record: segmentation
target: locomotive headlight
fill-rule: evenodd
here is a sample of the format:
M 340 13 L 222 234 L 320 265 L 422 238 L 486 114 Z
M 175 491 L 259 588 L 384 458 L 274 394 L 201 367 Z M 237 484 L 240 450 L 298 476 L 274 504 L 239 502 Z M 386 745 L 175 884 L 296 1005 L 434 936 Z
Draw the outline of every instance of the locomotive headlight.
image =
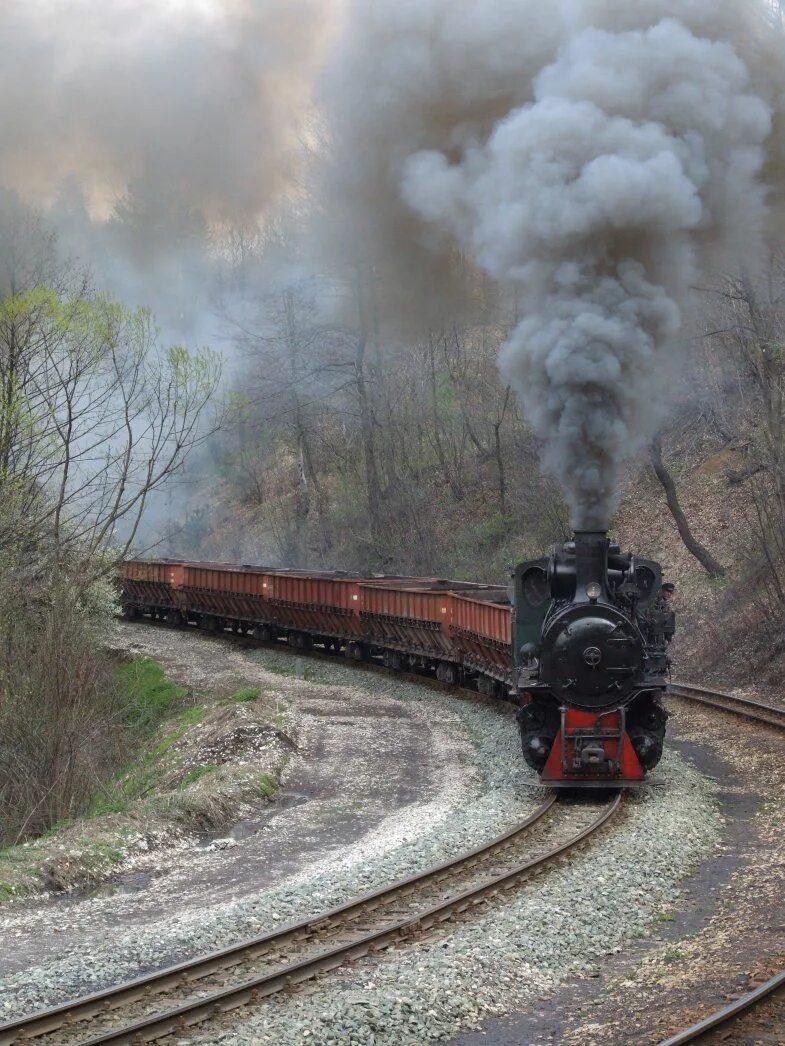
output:
M 600 598 L 602 591 L 600 584 L 594 582 L 587 585 L 586 592 L 589 598 L 592 602 L 596 602 Z

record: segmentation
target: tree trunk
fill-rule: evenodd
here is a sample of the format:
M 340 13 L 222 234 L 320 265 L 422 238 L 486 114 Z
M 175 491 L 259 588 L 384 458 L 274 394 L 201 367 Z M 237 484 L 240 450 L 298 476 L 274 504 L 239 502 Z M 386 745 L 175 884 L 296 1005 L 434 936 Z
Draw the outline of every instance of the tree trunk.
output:
M 375 449 L 373 408 L 366 381 L 366 357 L 369 339 L 372 333 L 372 325 L 368 314 L 370 297 L 367 286 L 367 282 L 358 268 L 356 286 L 358 318 L 358 334 L 354 361 L 355 381 L 359 411 L 368 504 L 369 521 L 372 541 L 378 552 L 382 541 L 381 496 L 381 484 Z
M 672 515 L 681 538 L 686 548 L 699 562 L 711 577 L 720 578 L 725 576 L 726 570 L 694 536 L 680 504 L 674 480 L 663 462 L 661 439 L 658 435 L 651 445 L 650 456 L 654 470 L 665 492 L 668 507 Z
M 499 504 L 501 513 L 506 514 L 506 499 L 507 487 L 501 439 L 501 428 L 504 422 L 509 404 L 512 389 L 509 384 L 506 389 L 504 401 L 500 417 L 494 424 L 494 445 L 498 479 Z

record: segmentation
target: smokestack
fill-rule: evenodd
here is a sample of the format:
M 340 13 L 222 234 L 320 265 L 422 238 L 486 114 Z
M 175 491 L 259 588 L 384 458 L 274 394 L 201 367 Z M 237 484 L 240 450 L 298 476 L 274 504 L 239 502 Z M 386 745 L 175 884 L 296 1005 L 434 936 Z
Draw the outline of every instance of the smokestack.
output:
M 574 537 L 575 553 L 576 585 L 575 600 L 580 601 L 592 601 L 608 599 L 608 559 L 609 539 L 606 531 L 576 531 Z M 595 589 L 590 590 L 590 586 L 599 586 L 599 596 Z

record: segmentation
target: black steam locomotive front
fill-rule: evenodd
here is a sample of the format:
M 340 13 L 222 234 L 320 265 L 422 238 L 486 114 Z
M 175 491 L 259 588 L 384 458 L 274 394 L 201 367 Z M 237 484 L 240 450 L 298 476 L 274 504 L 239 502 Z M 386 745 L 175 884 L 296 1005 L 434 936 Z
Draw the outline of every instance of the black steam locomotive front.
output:
M 659 564 L 623 553 L 603 532 L 576 532 L 574 540 L 556 548 L 549 559 L 523 564 L 515 571 L 515 628 L 520 709 L 519 720 L 525 759 L 541 773 L 560 737 L 566 776 L 622 776 L 626 734 L 644 771 L 654 767 L 661 757 L 667 715 L 661 704 L 669 666 L 666 647 L 674 632 L 673 615 L 661 600 L 662 572 Z M 566 747 L 566 735 L 574 741 Z

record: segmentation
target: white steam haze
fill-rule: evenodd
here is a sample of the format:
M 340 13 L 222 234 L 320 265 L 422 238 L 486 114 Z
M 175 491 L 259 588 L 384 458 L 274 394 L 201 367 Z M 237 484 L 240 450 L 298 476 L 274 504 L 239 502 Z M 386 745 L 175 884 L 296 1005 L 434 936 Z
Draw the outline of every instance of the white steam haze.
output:
M 109 209 L 133 179 L 145 179 L 150 188 L 221 220 L 260 212 L 297 178 L 302 123 L 308 112 L 312 84 L 328 26 L 328 5 L 321 0 L 224 0 L 212 3 L 175 4 L 156 0 L 4 0 L 0 8 L 0 34 L 5 46 L 0 72 L 0 180 L 27 196 L 52 197 L 67 174 L 76 175 L 92 205 Z
M 778 212 L 779 200 L 772 194 L 782 172 L 783 46 L 766 4 L 733 0 L 469 0 L 353 0 L 328 82 L 335 166 L 330 179 L 337 206 L 353 213 L 360 249 L 370 257 L 401 256 L 400 271 L 439 272 L 448 280 L 456 248 L 517 296 L 521 318 L 503 350 L 501 370 L 517 389 L 525 412 L 542 442 L 544 464 L 561 481 L 578 529 L 606 529 L 611 521 L 623 466 L 654 435 L 666 405 L 659 382 L 678 343 L 685 298 L 704 266 L 733 256 L 754 267 L 766 225 Z
M 625 464 L 654 434 L 668 405 L 662 379 L 679 350 L 689 290 L 709 266 L 756 265 L 768 233 L 781 228 L 785 89 L 782 35 L 765 0 L 303 0 L 4 0 L 0 7 L 4 57 L 0 70 L 0 184 L 49 209 L 68 251 L 92 265 L 97 281 L 131 304 L 150 304 L 173 336 L 202 340 L 222 337 L 206 288 L 220 228 L 259 224 L 292 199 L 311 223 L 278 273 L 372 272 L 384 285 L 377 304 L 397 309 L 415 328 L 453 311 L 468 259 L 508 293 L 518 316 L 500 362 L 541 442 L 544 465 L 561 481 L 577 528 L 607 528 Z M 257 286 L 247 293 L 260 302 L 270 287 Z M 302 244 L 320 244 L 318 259 Z M 323 206 L 309 209 L 309 190 Z

